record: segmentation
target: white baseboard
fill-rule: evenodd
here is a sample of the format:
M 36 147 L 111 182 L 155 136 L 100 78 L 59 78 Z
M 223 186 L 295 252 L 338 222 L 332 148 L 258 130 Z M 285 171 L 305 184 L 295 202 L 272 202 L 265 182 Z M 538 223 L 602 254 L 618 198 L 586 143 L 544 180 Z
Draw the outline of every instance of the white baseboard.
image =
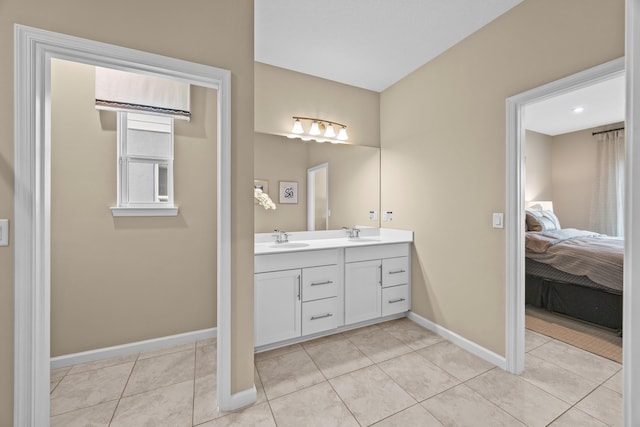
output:
M 237 410 L 250 405 L 256 402 L 257 398 L 257 390 L 255 385 L 250 388 L 237 393 L 231 394 L 229 401 L 225 402 L 223 407 L 218 408 L 222 411 L 228 411 Z
M 499 367 L 505 370 L 506 368 L 506 358 L 495 353 L 465 338 L 460 335 L 445 328 L 413 312 L 409 312 L 407 317 L 411 320 L 420 325 L 475 355 L 486 361 Z
M 217 337 L 217 328 L 211 328 L 174 335 L 141 341 L 77 353 L 50 358 L 50 368 L 52 369 L 114 357 L 124 356 L 166 347 L 184 344 Z

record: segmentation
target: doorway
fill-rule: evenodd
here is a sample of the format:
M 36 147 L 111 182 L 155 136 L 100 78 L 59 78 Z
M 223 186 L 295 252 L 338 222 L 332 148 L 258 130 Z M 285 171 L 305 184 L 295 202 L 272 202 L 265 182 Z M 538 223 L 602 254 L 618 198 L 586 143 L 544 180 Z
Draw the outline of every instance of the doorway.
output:
M 49 425 L 50 322 L 50 239 L 51 189 L 50 184 L 51 148 L 50 91 L 51 59 L 57 58 L 75 62 L 169 78 L 218 90 L 217 127 L 217 279 L 218 311 L 217 320 L 218 348 L 217 375 L 218 407 L 224 410 L 243 406 L 244 402 L 237 402 L 231 394 L 230 295 L 231 256 L 230 225 L 231 188 L 230 177 L 231 73 L 226 70 L 18 25 L 14 29 L 15 45 L 15 87 L 15 250 L 14 283 L 15 301 L 14 424 L 22 426 Z

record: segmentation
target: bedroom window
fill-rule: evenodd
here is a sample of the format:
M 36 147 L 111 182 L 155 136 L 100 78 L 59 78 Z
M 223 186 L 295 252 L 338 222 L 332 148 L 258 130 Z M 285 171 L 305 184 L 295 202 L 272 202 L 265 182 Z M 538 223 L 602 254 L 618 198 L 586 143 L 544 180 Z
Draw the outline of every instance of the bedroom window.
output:
M 172 116 L 164 115 L 118 111 L 117 116 L 117 207 L 112 208 L 112 215 L 117 216 L 176 216 L 179 209 L 174 206 L 173 189 L 174 120 Z

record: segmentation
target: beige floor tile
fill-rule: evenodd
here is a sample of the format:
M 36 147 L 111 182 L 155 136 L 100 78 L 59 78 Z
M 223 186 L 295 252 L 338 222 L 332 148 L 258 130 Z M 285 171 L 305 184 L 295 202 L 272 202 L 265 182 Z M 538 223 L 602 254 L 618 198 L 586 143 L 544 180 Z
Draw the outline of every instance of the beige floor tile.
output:
M 435 365 L 425 359 L 416 353 L 411 353 L 380 363 L 378 366 L 409 394 L 419 402 L 459 384 L 461 382 Z
M 560 417 L 550 424 L 550 427 L 607 427 L 607 425 L 587 414 L 574 407 L 563 414 Z
M 552 340 L 552 338 L 531 330 L 525 328 L 525 352 L 528 352 Z
M 195 376 L 196 378 L 217 373 L 217 345 L 209 345 L 197 347 L 196 352 L 196 361 Z
M 140 353 L 138 357 L 138 360 L 146 359 L 149 358 L 178 352 L 185 351 L 193 350 L 195 347 L 195 343 L 188 343 L 186 344 L 160 348 Z
M 617 363 L 607 359 L 558 341 L 553 340 L 529 352 L 532 355 L 548 361 L 586 378 L 600 383 L 606 380 L 616 373 L 621 369 L 621 365 Z
M 310 386 L 325 381 L 325 379 L 312 360 L 304 350 L 300 350 L 293 352 L 257 361 L 256 364 L 267 398 L 271 400 L 275 398 Z
M 442 337 L 406 318 L 402 318 L 391 322 L 391 324 L 382 328 L 388 333 L 414 350 L 421 349 L 444 340 Z
M 461 348 L 448 341 L 443 341 L 438 343 L 417 351 L 417 353 L 446 371 L 451 375 L 460 380 L 465 381 L 489 370 L 495 368 L 493 365 Z
M 255 404 L 259 404 L 267 401 L 266 394 L 265 394 L 263 385 L 258 372 L 254 365 L 254 382 L 256 389 L 257 395 Z
M 267 402 L 261 404 L 252 406 L 240 411 L 232 413 L 200 425 L 197 427 L 228 427 L 232 426 L 237 427 L 242 426 L 265 427 L 275 427 L 276 425 Z
M 332 378 L 373 364 L 373 362 L 368 358 L 350 341 L 344 339 L 339 341 L 329 342 L 307 348 L 306 351 L 320 369 L 326 378 Z
M 370 425 L 414 405 L 417 401 L 404 391 L 387 375 L 378 366 L 372 366 L 329 380 L 329 381 L 348 408 L 362 425 Z
M 546 426 L 570 407 L 570 405 L 533 385 L 524 379 L 496 368 L 469 381 L 465 384 L 484 397 L 530 427 Z
M 64 377 L 69 371 L 72 367 L 73 366 L 66 366 L 68 367 L 63 367 L 50 370 L 50 378 L 53 379 L 60 379 Z
M 601 386 L 577 404 L 575 407 L 594 417 L 608 425 L 614 427 L 623 425 L 622 406 L 622 395 L 606 387 Z
M 357 328 L 342 332 L 343 335 L 348 338 L 358 334 L 370 332 L 376 330 L 381 329 L 379 325 L 380 324 L 374 324 L 370 325 Z
M 183 382 L 194 378 L 195 355 L 195 351 L 191 350 L 159 356 L 147 359 L 137 361 L 123 395 L 127 396 L 156 389 Z
M 196 342 L 196 346 L 198 347 L 217 344 L 217 338 L 207 338 L 209 339 L 200 340 Z
M 217 392 L 216 375 L 210 375 L 201 377 L 195 379 L 194 405 L 193 410 L 193 424 L 195 425 L 221 417 L 223 414 L 218 411 L 217 406 Z
M 342 340 L 344 340 L 347 338 L 341 333 L 333 334 L 307 341 L 300 344 L 306 349 L 319 345 Z
M 118 402 L 117 399 L 113 401 L 82 409 L 51 417 L 50 422 L 50 427 L 108 427 L 110 423 Z
M 421 405 L 417 404 L 413 406 L 372 425 L 375 427 L 396 427 L 400 426 L 405 427 L 442 427 L 443 425 Z
M 168 427 L 192 427 L 193 392 L 194 382 L 190 380 L 158 389 L 122 398 L 119 403 L 110 427 L 128 427 L 139 426 Z
M 52 393 L 59 384 L 61 382 L 62 378 L 51 378 L 50 381 L 50 393 Z
M 623 393 L 623 370 L 621 370 L 613 376 L 603 384 L 606 387 L 621 394 Z
M 85 408 L 118 399 L 120 397 L 130 375 L 134 362 L 128 363 L 66 376 L 62 380 L 51 395 L 50 408 L 50 412 L 52 416 L 79 409 Z
M 359 427 L 358 423 L 333 389 L 326 381 L 316 385 L 273 400 L 269 402 L 276 422 L 279 427 L 319 426 Z
M 267 351 L 258 353 L 255 353 L 254 358 L 255 362 L 259 361 L 289 353 L 301 350 L 303 348 L 301 344 L 293 344 L 288 346 L 282 347 Z
M 68 371 L 67 375 L 80 373 L 89 371 L 131 362 L 135 362 L 137 358 L 137 353 L 132 355 L 122 356 L 98 360 L 90 362 L 75 365 Z
M 525 425 L 509 414 L 463 384 L 446 391 L 423 402 L 422 405 L 442 423 L 446 426 L 467 427 L 489 426 L 494 427 L 520 426 L 525 427 Z
M 521 377 L 543 390 L 568 403 L 574 404 L 594 390 L 599 384 L 544 360 L 529 354 L 525 358 L 525 370 Z
M 377 363 L 411 352 L 412 349 L 382 329 L 378 329 L 358 334 L 349 337 L 349 340 L 373 362 Z

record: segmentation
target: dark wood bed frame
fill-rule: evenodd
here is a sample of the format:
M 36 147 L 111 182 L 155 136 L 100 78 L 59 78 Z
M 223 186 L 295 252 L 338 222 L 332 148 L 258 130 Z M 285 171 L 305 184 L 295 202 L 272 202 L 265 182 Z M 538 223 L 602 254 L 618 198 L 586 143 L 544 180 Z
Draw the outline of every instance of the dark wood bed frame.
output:
M 581 285 L 556 281 L 551 279 L 526 274 L 525 283 L 525 302 L 534 306 L 546 309 L 550 311 L 567 315 L 574 318 L 593 323 L 622 332 L 622 294 L 588 287 Z

